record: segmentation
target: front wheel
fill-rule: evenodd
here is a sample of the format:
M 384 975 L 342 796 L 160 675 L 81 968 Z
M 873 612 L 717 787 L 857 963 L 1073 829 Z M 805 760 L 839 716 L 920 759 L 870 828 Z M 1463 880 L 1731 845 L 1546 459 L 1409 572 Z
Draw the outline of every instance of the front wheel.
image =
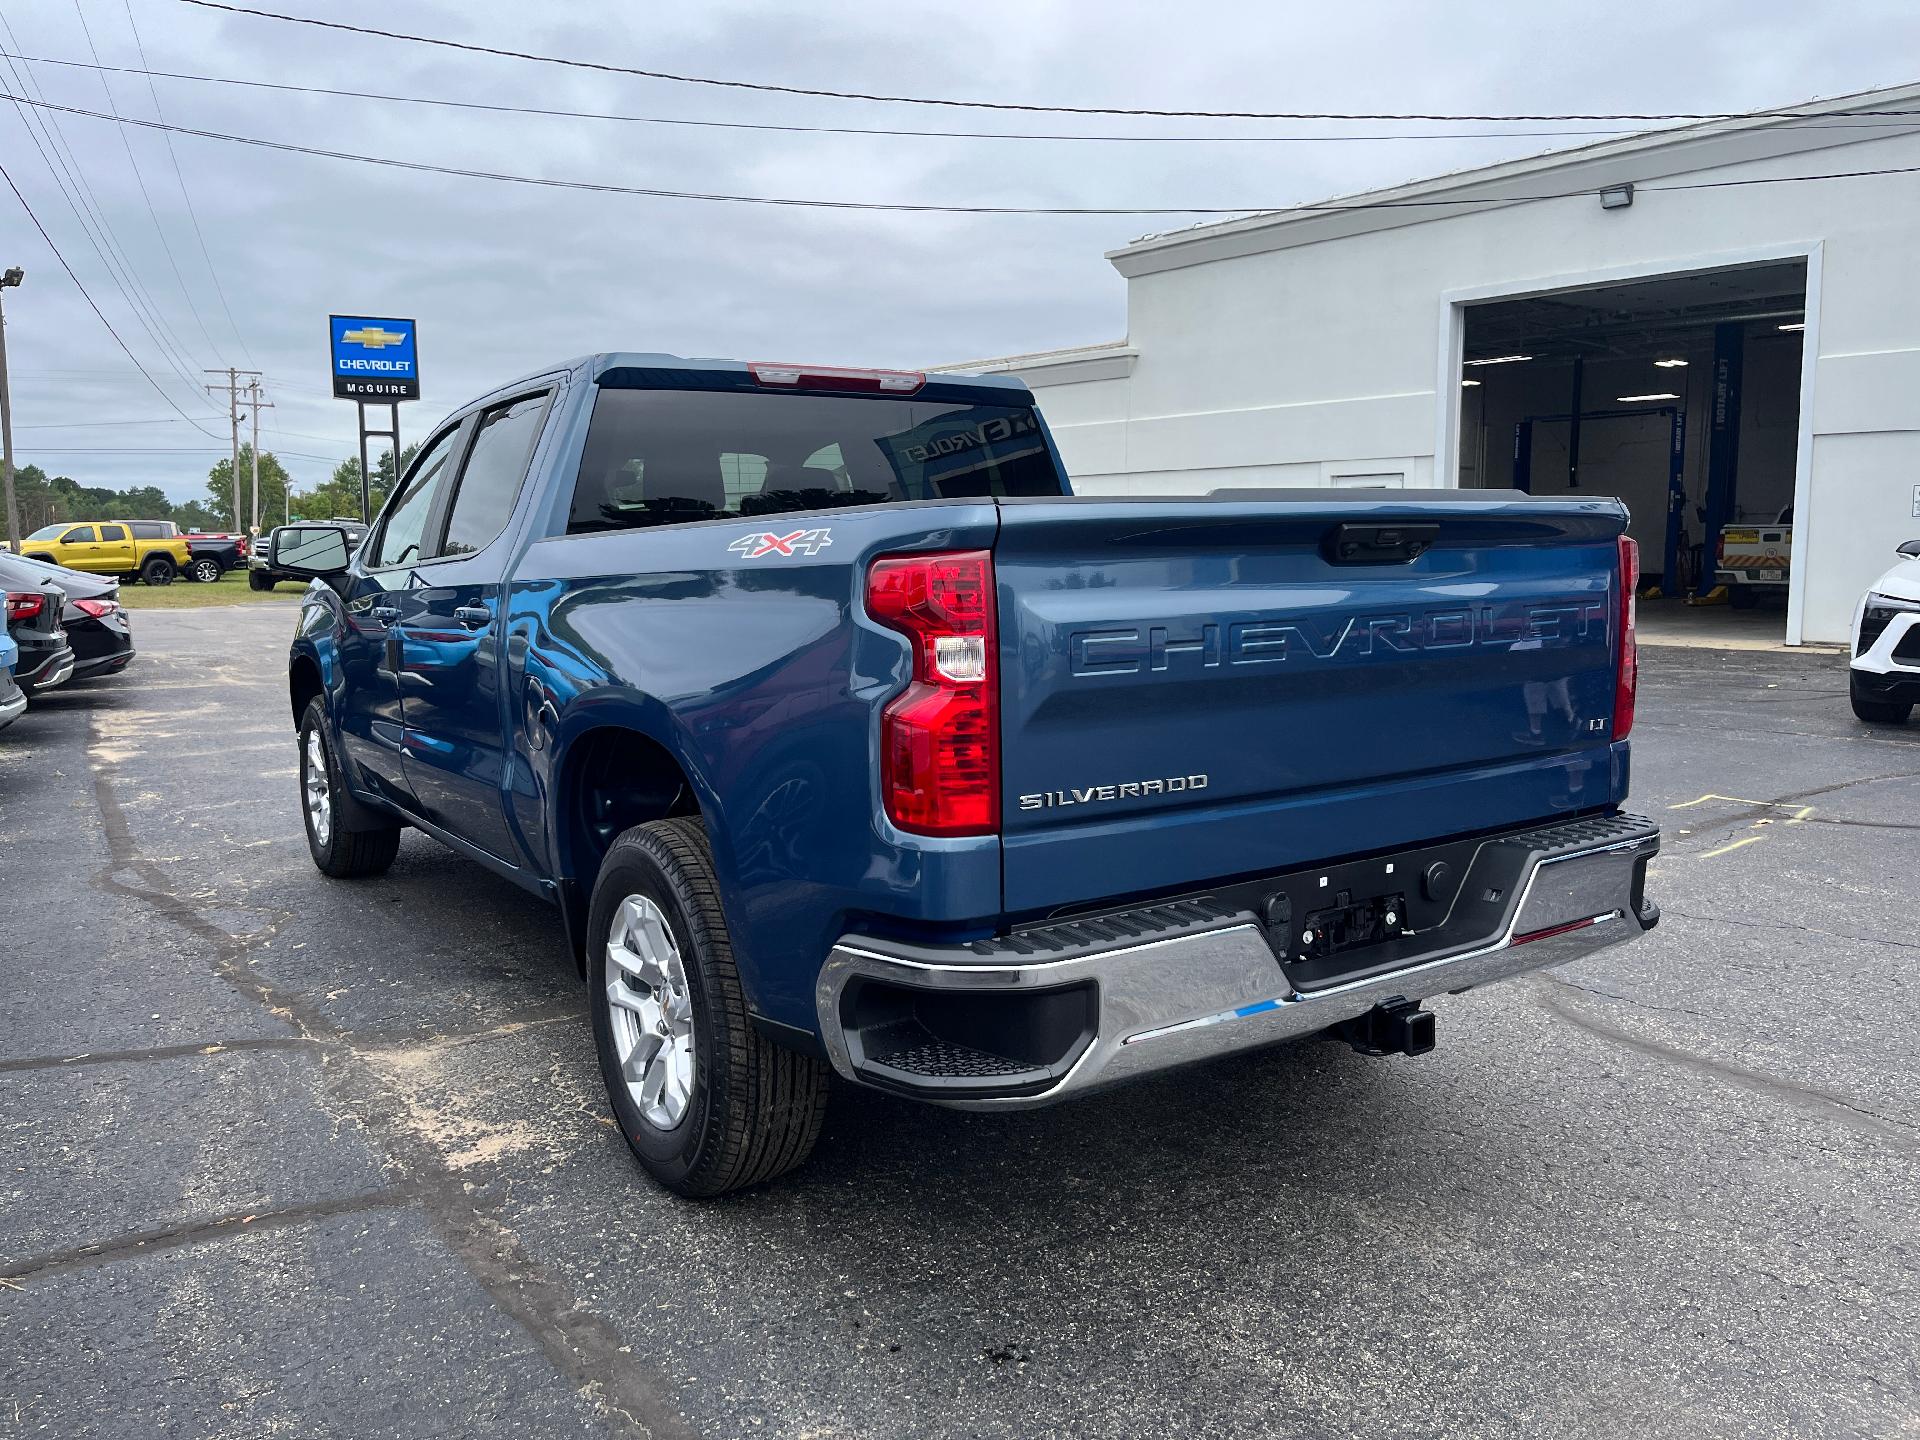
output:
M 210 583 L 217 582 L 223 573 L 219 562 L 209 557 L 196 558 L 191 567 L 190 573 L 193 580 L 202 583 Z
M 155 555 L 146 560 L 140 570 L 141 579 L 149 586 L 165 586 L 171 584 L 176 575 L 176 568 L 171 558 L 163 555 Z
M 250 569 L 248 573 L 248 582 L 250 590 L 258 592 L 269 592 L 273 590 L 276 582 L 262 571 Z
M 322 872 L 335 878 L 355 878 L 381 874 L 391 866 L 398 852 L 400 825 L 396 822 L 352 830 L 343 829 L 344 811 L 365 809 L 351 803 L 326 736 L 324 704 L 316 697 L 305 710 L 299 730 L 299 774 L 304 825 L 313 862 Z
M 1914 707 L 1911 702 L 1899 702 L 1875 697 L 1863 688 L 1857 676 L 1850 675 L 1849 687 L 1851 708 L 1858 719 L 1866 723 L 1902 725 L 1907 722 Z
M 703 824 L 696 818 L 676 818 L 633 827 L 615 839 L 593 890 L 587 929 L 590 1004 L 598 1056 L 613 1111 L 636 1159 L 662 1185 L 684 1196 L 709 1197 L 764 1182 L 798 1167 L 810 1154 L 823 1122 L 829 1076 L 821 1061 L 767 1041 L 751 1024 L 718 897 L 711 851 Z

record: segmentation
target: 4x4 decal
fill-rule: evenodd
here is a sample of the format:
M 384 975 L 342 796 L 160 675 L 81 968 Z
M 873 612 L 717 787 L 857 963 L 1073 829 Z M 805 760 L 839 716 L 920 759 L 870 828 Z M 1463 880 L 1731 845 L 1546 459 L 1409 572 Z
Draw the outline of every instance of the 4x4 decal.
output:
M 814 555 L 831 544 L 830 528 L 821 528 L 797 530 L 785 535 L 763 532 L 744 536 L 729 544 L 728 550 L 750 560 L 771 556 Z

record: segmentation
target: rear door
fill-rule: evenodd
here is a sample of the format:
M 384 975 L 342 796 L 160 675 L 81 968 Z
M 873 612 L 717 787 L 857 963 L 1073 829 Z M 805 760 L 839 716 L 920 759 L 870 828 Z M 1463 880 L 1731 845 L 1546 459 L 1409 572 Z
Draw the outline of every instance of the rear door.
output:
M 437 529 L 436 554 L 415 570 L 412 583 L 397 597 L 402 611 L 396 626 L 400 691 L 405 727 L 403 768 L 421 816 L 503 860 L 514 856 L 502 786 L 506 752 L 502 688 L 506 681 L 497 622 L 509 545 L 500 540 L 519 496 L 549 406 L 552 390 L 542 389 L 481 410 L 473 422 L 472 436 Z
M 1610 745 L 1622 508 L 1616 501 L 1372 498 L 1303 491 L 1300 499 L 1004 502 L 995 556 L 1002 649 L 1002 747 L 1006 906 L 1016 914 L 1265 872 L 1614 804 L 1624 787 L 1624 755 Z
M 134 546 L 126 524 L 103 524 L 98 527 L 99 541 L 95 553 L 97 573 L 130 574 L 138 568 Z

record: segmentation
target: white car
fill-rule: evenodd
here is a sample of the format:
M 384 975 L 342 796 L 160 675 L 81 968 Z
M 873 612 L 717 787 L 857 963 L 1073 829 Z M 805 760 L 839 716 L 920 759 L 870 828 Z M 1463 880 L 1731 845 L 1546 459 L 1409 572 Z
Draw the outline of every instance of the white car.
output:
M 1853 711 L 1860 720 L 1871 723 L 1904 724 L 1920 697 L 1920 539 L 1899 545 L 1900 561 L 1877 580 L 1856 611 L 1849 688 Z

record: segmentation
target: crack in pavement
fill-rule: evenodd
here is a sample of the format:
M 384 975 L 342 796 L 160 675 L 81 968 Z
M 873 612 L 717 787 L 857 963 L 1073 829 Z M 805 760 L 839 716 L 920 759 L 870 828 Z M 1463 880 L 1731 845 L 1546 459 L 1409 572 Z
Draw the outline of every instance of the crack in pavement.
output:
M 246 1037 L 232 1040 L 198 1041 L 112 1051 L 96 1051 L 57 1056 L 29 1056 L 0 1060 L 0 1073 L 31 1072 L 104 1064 L 134 1064 L 245 1051 L 288 1049 L 315 1050 L 344 1046 L 355 1050 L 399 1050 L 504 1037 L 538 1026 L 560 1023 L 584 1023 L 587 1012 L 577 1007 L 558 1009 L 546 1007 L 527 1015 L 476 1029 L 444 1029 L 433 1031 L 342 1031 L 327 1037 L 300 1035 Z
M 96 878 L 101 887 L 152 908 L 205 944 L 213 970 L 237 992 L 286 1022 L 297 1034 L 284 1039 L 325 1046 L 334 1059 L 321 1083 L 359 1121 L 389 1167 L 403 1178 L 393 1191 L 420 1205 L 435 1234 L 465 1266 L 499 1310 L 527 1331 L 548 1359 L 609 1420 L 630 1435 L 690 1440 L 697 1434 L 673 1404 L 667 1379 L 633 1355 L 611 1322 L 589 1310 L 560 1280 L 526 1253 L 514 1231 L 494 1213 L 499 1203 L 476 1196 L 438 1148 L 407 1125 L 405 1098 L 355 1047 L 355 1037 L 337 1025 L 305 995 L 284 993 L 254 973 L 243 960 L 247 948 L 270 937 L 294 917 L 282 912 L 265 930 L 241 937 L 229 934 L 171 891 L 169 878 L 157 863 L 142 857 L 112 783 L 119 762 L 101 758 L 97 723 L 89 720 L 88 749 L 93 765 L 93 793 L 110 857 Z M 145 883 L 136 886 L 119 878 L 125 871 Z
M 1640 1054 L 1677 1065 L 1722 1082 L 1732 1088 L 1758 1094 L 1887 1141 L 1904 1150 L 1920 1154 L 1920 1129 L 1840 1096 L 1727 1061 L 1718 1060 L 1627 1031 L 1572 1009 L 1536 986 L 1533 999 L 1559 1020 Z M 1592 994 L 1555 977 L 1542 975 L 1539 979 Z
M 406 1186 L 396 1186 L 361 1194 L 279 1208 L 244 1212 L 235 1211 L 207 1220 L 133 1232 L 109 1239 L 25 1259 L 0 1267 L 0 1279 L 15 1280 L 178 1248 L 225 1235 L 269 1230 L 379 1208 L 394 1208 L 410 1204 L 417 1198 Z
M 1920 950 L 1920 942 L 1902 940 L 1886 937 L 1835 931 L 1816 926 L 1786 922 L 1769 922 L 1714 915 L 1704 915 L 1682 910 L 1669 904 L 1663 906 L 1663 913 L 1705 924 L 1726 925 L 1744 928 L 1819 935 L 1858 943 L 1884 945 L 1898 948 Z

